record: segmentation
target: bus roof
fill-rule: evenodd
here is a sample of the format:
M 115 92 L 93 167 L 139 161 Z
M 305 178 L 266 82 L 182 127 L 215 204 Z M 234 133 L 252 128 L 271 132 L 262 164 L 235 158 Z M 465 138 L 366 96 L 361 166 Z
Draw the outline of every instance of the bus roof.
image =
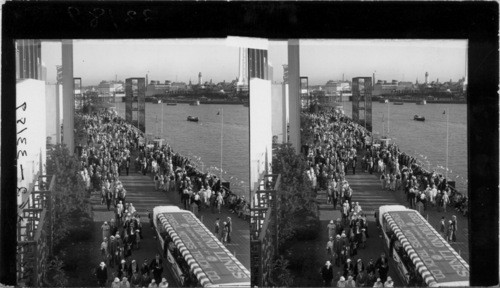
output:
M 250 286 L 250 273 L 209 230 L 191 211 L 182 210 L 175 206 L 162 206 L 155 207 L 153 211 L 155 219 L 159 219 L 188 264 L 202 286 L 206 287 L 223 286 Z
M 428 286 L 469 286 L 469 266 L 466 262 L 449 244 L 425 219 L 421 214 L 414 210 L 405 208 L 406 209 L 381 209 L 380 212 L 387 221 L 391 228 L 395 233 L 410 258 Z

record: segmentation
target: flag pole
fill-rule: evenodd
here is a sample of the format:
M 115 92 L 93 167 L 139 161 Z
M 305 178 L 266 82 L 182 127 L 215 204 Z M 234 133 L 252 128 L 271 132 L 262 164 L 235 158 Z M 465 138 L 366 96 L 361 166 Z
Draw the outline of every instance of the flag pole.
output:
M 446 111 L 447 118 L 446 127 L 446 175 L 446 182 L 448 182 L 448 157 L 449 153 L 448 149 L 449 141 L 449 111 L 448 106 L 445 111 Z
M 164 101 L 160 100 L 161 108 L 161 115 L 162 113 L 161 118 L 161 137 L 159 138 L 163 138 L 163 134 L 164 130 L 163 131 L 164 124 L 163 115 L 164 113 L 163 102 Z
M 390 131 L 390 109 L 389 100 L 387 100 L 388 108 L 388 117 L 387 132 L 387 137 L 389 137 Z
M 223 108 L 221 108 L 221 145 L 220 164 L 220 176 L 221 186 L 222 184 L 222 172 L 223 154 Z

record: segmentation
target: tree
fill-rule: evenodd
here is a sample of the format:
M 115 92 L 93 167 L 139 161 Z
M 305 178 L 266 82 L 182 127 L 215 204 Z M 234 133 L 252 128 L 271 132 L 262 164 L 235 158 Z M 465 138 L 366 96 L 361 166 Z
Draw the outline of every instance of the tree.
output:
M 282 287 L 289 287 L 293 285 L 293 276 L 288 268 L 289 262 L 284 256 L 281 256 L 275 260 L 272 264 L 272 268 L 270 277 L 270 281 L 273 286 Z
M 70 154 L 66 146 L 60 144 L 55 146 L 50 159 L 47 164 L 47 170 L 56 175 L 56 181 L 53 193 L 54 225 L 53 224 L 54 234 L 53 242 L 56 247 L 69 233 L 71 218 L 80 217 L 90 217 L 90 205 L 85 188 L 85 182 L 79 173 L 82 169 L 81 162 L 74 156 Z

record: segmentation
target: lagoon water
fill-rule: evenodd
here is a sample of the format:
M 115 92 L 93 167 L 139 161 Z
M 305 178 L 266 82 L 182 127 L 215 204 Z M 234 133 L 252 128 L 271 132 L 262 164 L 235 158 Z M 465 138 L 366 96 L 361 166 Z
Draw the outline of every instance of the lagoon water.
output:
M 248 194 L 249 184 L 249 108 L 242 105 L 231 105 L 203 104 L 199 106 L 191 106 L 187 104 L 179 104 L 175 106 L 170 106 L 163 104 L 146 103 L 146 133 L 161 134 L 161 110 L 163 105 L 163 138 L 172 146 L 174 150 L 192 159 L 202 170 L 220 174 L 221 137 L 221 116 L 216 114 L 222 109 L 224 113 L 222 167 L 224 178 L 231 182 L 231 187 L 237 194 Z M 446 131 L 447 115 L 443 113 L 447 108 L 449 112 L 448 167 L 448 178 L 455 181 L 459 191 L 467 191 L 467 105 L 461 104 L 437 104 L 417 105 L 413 103 L 398 105 L 379 103 L 373 103 L 373 134 L 387 135 L 388 114 L 390 114 L 389 137 L 406 153 L 414 156 L 429 170 L 434 170 L 445 175 L 446 159 Z M 344 102 L 344 111 L 349 118 L 352 114 L 352 102 Z M 125 103 L 117 103 L 117 109 L 120 115 L 124 116 Z M 197 116 L 201 120 L 197 123 L 187 121 L 187 116 Z M 424 116 L 427 121 L 421 122 L 412 120 L 415 115 Z
M 162 137 L 170 144 L 174 151 L 188 157 L 201 169 L 220 175 L 221 155 L 221 115 L 216 115 L 219 111 L 223 112 L 222 162 L 223 178 L 230 182 L 231 188 L 235 193 L 242 195 L 249 193 L 249 108 L 242 105 L 229 105 L 203 104 L 199 106 L 191 106 L 187 104 L 179 104 L 175 106 L 170 106 L 163 104 L 146 103 L 146 134 L 151 133 Z M 117 103 L 117 110 L 120 116 L 124 117 L 125 103 Z M 187 122 L 187 116 L 199 116 L 199 122 Z M 161 135 L 161 121 L 162 105 L 163 107 L 163 134 Z
M 400 150 L 414 156 L 429 170 L 434 170 L 445 175 L 446 159 L 446 137 L 447 115 L 443 113 L 447 108 L 449 112 L 448 131 L 448 178 L 455 181 L 458 189 L 463 192 L 467 191 L 467 104 L 437 104 L 417 105 L 413 103 L 404 103 L 404 105 L 398 105 L 379 103 L 373 103 L 372 109 L 373 129 L 374 134 L 383 135 L 387 134 L 388 115 L 390 115 L 389 130 L 389 137 L 399 146 Z M 352 112 L 352 102 L 344 102 L 344 113 L 351 118 Z M 413 120 L 414 114 L 425 117 L 425 123 Z

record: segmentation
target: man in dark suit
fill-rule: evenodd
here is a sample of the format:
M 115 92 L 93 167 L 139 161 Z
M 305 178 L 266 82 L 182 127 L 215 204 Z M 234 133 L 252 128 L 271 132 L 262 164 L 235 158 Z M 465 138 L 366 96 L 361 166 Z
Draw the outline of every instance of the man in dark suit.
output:
M 156 255 L 155 259 L 152 260 L 149 267 L 153 274 L 153 278 L 155 279 L 156 283 L 160 283 L 163 271 L 163 260 L 161 259 L 159 254 L 156 254 Z
M 107 273 L 107 268 L 104 262 L 101 262 L 99 267 L 96 269 L 96 273 L 95 273 L 98 283 L 99 287 L 104 287 L 108 286 L 106 284 L 108 276 Z
M 227 225 L 226 223 L 227 231 L 227 243 L 231 243 L 231 239 L 232 225 L 231 217 L 227 217 Z
M 124 259 L 122 259 L 120 264 L 117 269 L 117 272 L 118 278 L 123 279 L 121 278 L 126 277 L 128 278 L 129 267 Z
M 321 274 L 323 279 L 324 285 L 324 287 L 330 287 L 332 286 L 333 274 L 333 268 L 330 262 L 331 261 L 326 261 L 325 265 L 323 266 L 321 270 Z

